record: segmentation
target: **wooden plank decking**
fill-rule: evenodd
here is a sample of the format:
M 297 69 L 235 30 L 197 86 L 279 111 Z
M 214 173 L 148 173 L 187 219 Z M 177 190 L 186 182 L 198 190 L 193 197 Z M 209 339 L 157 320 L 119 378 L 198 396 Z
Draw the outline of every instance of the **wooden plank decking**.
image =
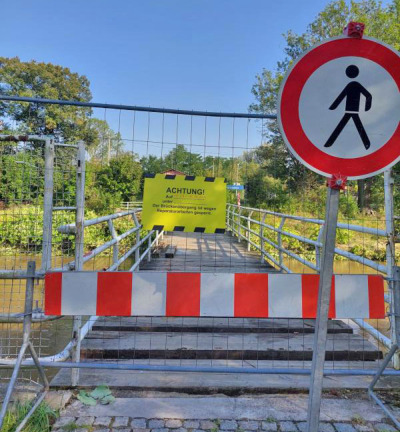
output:
M 158 257 L 152 258 L 151 262 L 143 261 L 140 270 L 166 271 L 218 272 L 273 272 L 277 271 L 265 261 L 261 262 L 260 254 L 255 251 L 247 251 L 247 245 L 243 240 L 239 243 L 236 238 L 231 236 L 229 233 L 223 234 L 214 234 L 192 233 L 171 232 L 164 235 L 164 239 L 160 241 L 161 251 L 165 250 L 172 246 L 177 248 L 173 258 L 166 258 L 164 253 L 160 253 Z

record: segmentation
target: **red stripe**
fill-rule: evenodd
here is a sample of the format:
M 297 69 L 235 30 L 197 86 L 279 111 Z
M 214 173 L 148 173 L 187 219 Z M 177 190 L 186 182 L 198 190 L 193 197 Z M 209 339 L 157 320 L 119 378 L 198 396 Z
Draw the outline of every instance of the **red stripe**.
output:
M 376 275 L 369 275 L 368 278 L 369 307 L 369 318 L 385 318 L 386 313 L 385 313 L 384 290 L 384 282 L 382 276 Z
M 97 300 L 96 315 L 103 316 L 131 316 L 132 292 L 132 273 L 128 272 L 98 272 L 97 289 Z
M 316 318 L 317 312 L 318 299 L 319 281 L 319 274 L 302 274 L 302 318 Z M 333 275 L 332 280 L 332 287 L 331 291 L 329 312 L 328 317 L 331 318 L 335 318 L 336 314 L 335 303 L 335 279 Z
M 234 317 L 248 317 L 261 318 L 268 317 L 268 274 L 259 273 L 249 274 L 245 274 L 235 273 L 234 300 Z
M 166 316 L 191 316 L 196 317 L 200 315 L 200 273 L 167 273 L 167 285 L 166 308 Z
M 45 315 L 61 315 L 61 307 L 62 285 L 62 272 L 56 272 L 54 273 L 47 273 L 45 276 Z

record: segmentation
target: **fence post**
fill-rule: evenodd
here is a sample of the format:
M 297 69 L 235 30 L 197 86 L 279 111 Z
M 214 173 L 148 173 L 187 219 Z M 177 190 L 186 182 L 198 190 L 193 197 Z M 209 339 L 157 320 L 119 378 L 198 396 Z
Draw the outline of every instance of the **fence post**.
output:
M 23 341 L 6 391 L 0 412 L 0 429 L 3 430 L 2 427 L 7 410 L 18 376 L 26 351 L 29 350 L 35 365 L 38 370 L 39 376 L 43 384 L 43 391 L 35 399 L 30 410 L 29 411 L 16 429 L 16 432 L 20 432 L 25 426 L 27 422 L 43 400 L 49 389 L 49 384 L 43 368 L 39 361 L 39 359 L 35 349 L 30 339 L 31 335 L 32 318 L 34 291 L 34 286 L 36 263 L 33 261 L 28 262 L 27 272 L 24 313 L 23 326 Z
M 118 240 L 113 246 L 113 264 L 114 264 L 118 261 L 119 249 Z M 108 227 L 110 232 L 113 239 L 117 238 L 118 236 L 112 221 L 110 218 L 108 221 Z M 118 270 L 118 267 L 115 269 Z
M 261 259 L 261 263 L 264 263 L 264 235 L 263 237 L 264 229 L 263 224 L 265 224 L 265 220 L 267 215 L 268 214 L 264 212 L 262 218 L 260 213 L 260 241 Z M 261 214 L 261 211 L 260 212 Z
M 239 244 L 241 241 L 241 219 L 242 209 L 243 208 L 239 207 L 237 217 L 237 224 L 238 240 Z
M 320 246 L 315 246 L 316 261 L 316 265 L 319 272 L 321 268 L 321 250 Z M 322 236 L 324 227 L 324 225 L 321 225 L 318 233 L 317 242 L 321 243 Z
M 250 241 L 250 235 L 251 223 L 249 219 L 251 219 L 252 216 L 254 211 L 253 210 L 248 214 L 247 227 L 248 229 L 246 234 L 247 240 L 247 249 L 249 252 L 251 248 Z
M 47 270 L 51 268 L 52 254 L 52 222 L 53 202 L 54 180 L 54 169 L 55 149 L 53 139 L 45 138 L 45 161 L 44 184 L 43 216 L 42 255 L 41 271 L 45 272 Z
M 148 248 L 147 261 L 150 262 L 151 262 L 151 253 L 152 239 L 152 235 L 149 235 L 148 242 Z M 156 235 L 157 237 L 157 232 Z
M 325 224 L 323 236 L 323 247 L 322 262 L 320 274 L 318 300 L 317 319 L 315 325 L 315 331 L 313 349 L 313 355 L 308 406 L 307 421 L 307 432 L 318 432 L 323 381 L 323 372 L 325 359 L 327 335 L 328 317 L 329 308 L 332 284 L 333 266 L 333 262 L 335 253 L 336 233 L 340 193 L 340 189 L 329 186 L 326 203 L 326 209 Z
M 374 392 L 374 388 L 381 377 L 384 371 L 389 364 L 391 359 L 395 356 L 400 344 L 400 267 L 396 266 L 392 270 L 393 277 L 392 281 L 393 291 L 392 290 L 393 298 L 393 315 L 390 317 L 393 318 L 395 338 L 392 346 L 388 353 L 387 353 L 368 388 L 368 394 L 371 399 L 375 401 L 378 406 L 382 408 L 382 409 L 393 422 L 397 428 L 397 430 L 400 430 L 400 422 L 393 413 Z
M 394 259 L 395 255 L 394 228 L 394 218 L 393 195 L 393 187 L 394 183 L 391 170 L 390 169 L 384 172 L 384 188 L 385 210 L 385 227 L 387 239 L 386 250 L 386 262 L 388 282 L 390 297 L 390 308 L 391 338 L 392 344 L 396 343 L 396 331 L 395 318 L 393 314 L 394 310 L 394 298 L 393 267 L 395 263 Z M 400 357 L 399 352 L 396 352 L 393 357 L 393 367 L 396 369 L 400 369 Z
M 136 244 L 137 246 L 140 242 L 140 226 L 141 226 L 137 218 L 136 213 L 133 213 L 132 215 L 135 225 L 135 226 L 139 228 L 136 232 Z M 140 247 L 137 247 L 135 251 L 135 264 L 138 263 L 139 263 L 140 257 Z M 139 271 L 139 265 L 137 265 L 136 270 L 137 271 Z
M 85 193 L 85 159 L 86 155 L 84 142 L 80 141 L 78 144 L 77 163 L 76 174 L 76 216 L 75 257 L 75 271 L 81 271 L 83 268 L 84 242 L 84 215 Z M 75 347 L 72 356 L 72 362 L 80 362 L 81 340 L 81 328 L 82 316 L 74 316 L 73 325 L 73 332 L 72 337 Z M 71 382 L 72 386 L 77 386 L 79 381 L 79 369 L 75 368 L 71 370 Z
M 280 224 L 278 228 L 277 241 L 279 248 L 279 252 L 278 250 L 279 256 L 279 265 L 281 266 L 283 263 L 282 241 L 282 234 L 281 232 L 286 219 L 285 217 L 282 217 Z

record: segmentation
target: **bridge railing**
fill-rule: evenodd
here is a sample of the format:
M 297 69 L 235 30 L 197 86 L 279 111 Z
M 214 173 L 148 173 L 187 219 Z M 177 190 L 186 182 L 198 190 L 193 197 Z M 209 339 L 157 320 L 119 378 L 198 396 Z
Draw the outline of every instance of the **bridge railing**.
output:
M 240 207 L 234 204 L 227 204 L 227 225 L 228 229 L 237 235 L 239 240 L 243 239 L 248 243 L 248 248 L 253 247 L 259 251 L 261 255 L 261 260 L 267 259 L 284 271 L 291 273 L 292 271 L 283 263 L 285 255 L 294 259 L 309 268 L 315 271 L 319 271 L 321 262 L 322 244 L 321 240 L 324 223 L 324 220 L 281 213 L 267 210 L 248 207 Z M 388 266 L 340 248 L 335 248 L 335 253 L 340 256 L 386 274 Z M 320 226 L 316 240 L 289 231 L 284 227 L 286 220 L 292 220 Z M 307 259 L 285 247 L 283 241 L 283 237 L 287 237 L 295 239 L 314 248 L 313 261 Z M 346 223 L 338 223 L 336 228 L 386 238 L 387 234 L 385 230 Z M 266 222 L 267 215 L 279 219 L 279 224 L 277 227 Z M 265 249 L 265 243 L 277 250 L 278 257 L 275 257 Z M 269 231 L 276 234 L 276 241 L 273 241 L 263 234 Z M 251 233 L 260 241 L 258 243 L 251 240 Z M 254 214 L 259 215 L 259 220 L 252 217 Z M 253 229 L 252 224 L 256 226 L 257 230 Z
M 84 228 L 98 224 L 107 223 L 109 231 L 111 235 L 111 239 L 99 246 L 83 255 L 83 264 L 99 255 L 111 247 L 113 248 L 112 260 L 112 264 L 106 271 L 116 271 L 129 257 L 134 256 L 133 264 L 130 266 L 129 271 L 133 271 L 137 270 L 141 262 L 147 257 L 148 262 L 151 260 L 151 251 L 153 246 L 158 244 L 159 239 L 164 234 L 153 230 L 144 234 L 140 223 L 137 217 L 142 210 L 140 207 L 135 209 L 86 220 L 82 223 Z M 114 225 L 113 221 L 127 216 L 131 216 L 133 221 L 133 226 L 125 232 L 118 234 Z M 133 235 L 135 236 L 135 242 L 131 248 L 120 257 L 119 244 L 121 241 Z M 76 234 L 76 224 L 69 224 L 58 227 L 58 231 L 63 234 Z M 75 261 L 71 261 L 58 270 L 75 270 Z M 140 254 L 143 245 L 147 246 Z
M 252 248 L 259 251 L 261 263 L 268 261 L 281 270 L 288 273 L 294 273 L 284 262 L 285 256 L 293 259 L 308 268 L 316 272 L 320 270 L 322 250 L 322 244 L 321 240 L 324 226 L 324 220 L 276 212 L 270 210 L 239 206 L 234 204 L 227 204 L 226 220 L 227 230 L 237 237 L 240 243 L 243 239 L 247 244 L 248 251 Z M 386 275 L 391 275 L 386 263 L 380 263 L 337 247 L 334 252 L 340 256 L 368 267 Z M 317 238 L 314 239 L 291 232 L 285 225 L 288 220 L 292 220 L 319 226 Z M 385 230 L 346 223 L 338 223 L 336 228 L 384 238 L 388 238 Z M 367 322 L 361 319 L 352 319 L 362 330 L 367 332 L 388 348 L 393 345 L 393 341 Z M 311 245 L 314 252 L 307 251 L 306 258 L 285 246 L 284 237 L 295 239 L 306 245 Z M 271 216 L 278 221 L 277 226 L 266 223 L 267 216 Z M 391 305 L 391 293 L 385 296 L 385 301 Z M 387 250 L 387 254 L 392 254 L 391 250 Z

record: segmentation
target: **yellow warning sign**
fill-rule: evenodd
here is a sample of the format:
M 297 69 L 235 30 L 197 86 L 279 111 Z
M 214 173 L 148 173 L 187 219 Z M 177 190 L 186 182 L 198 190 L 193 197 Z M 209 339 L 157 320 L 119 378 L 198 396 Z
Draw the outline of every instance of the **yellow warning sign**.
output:
M 225 233 L 226 185 L 224 178 L 176 175 L 157 174 L 146 176 L 144 186 L 142 221 L 143 227 L 149 230 L 153 229 L 171 231 L 214 233 Z

